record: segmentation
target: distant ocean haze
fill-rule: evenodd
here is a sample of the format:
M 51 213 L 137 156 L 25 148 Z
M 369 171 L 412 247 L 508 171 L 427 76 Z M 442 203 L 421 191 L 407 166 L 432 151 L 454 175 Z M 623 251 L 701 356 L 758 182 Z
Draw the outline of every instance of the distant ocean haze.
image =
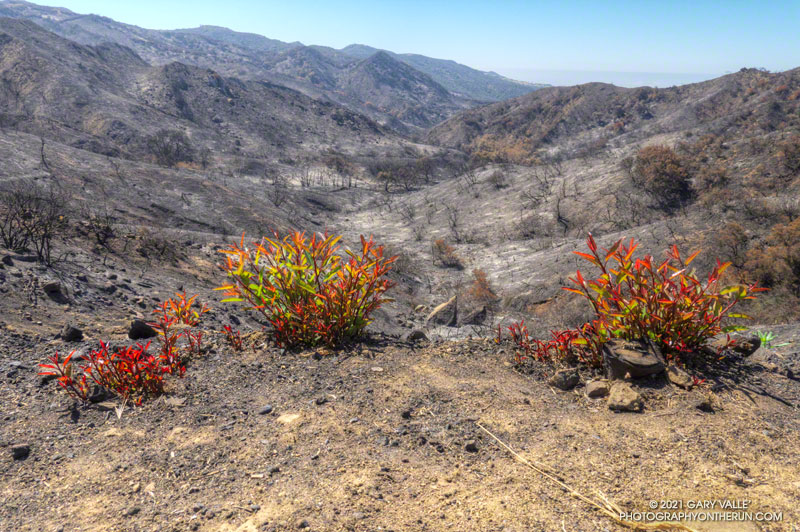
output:
M 643 72 L 586 71 L 574 70 L 556 70 L 516 69 L 510 68 L 508 69 L 494 69 L 499 73 L 510 78 L 529 82 L 544 83 L 557 86 L 564 86 L 595 82 L 603 82 L 625 87 L 651 86 L 660 88 L 699 82 L 708 80 L 719 76 L 724 73 L 677 73 Z

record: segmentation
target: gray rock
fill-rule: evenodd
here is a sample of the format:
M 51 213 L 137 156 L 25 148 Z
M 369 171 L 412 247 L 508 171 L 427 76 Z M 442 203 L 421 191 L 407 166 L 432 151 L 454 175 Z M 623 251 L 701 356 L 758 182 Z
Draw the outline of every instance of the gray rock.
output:
M 142 320 L 137 319 L 132 321 L 128 334 L 128 337 L 133 340 L 137 340 L 155 337 L 157 334 L 153 328 Z
M 694 382 L 690 375 L 674 364 L 670 364 L 666 369 L 666 373 L 669 381 L 678 386 L 685 389 L 692 389 Z
M 595 379 L 587 383 L 585 387 L 585 393 L 586 397 L 591 398 L 597 398 L 604 397 L 609 394 L 610 388 L 608 381 L 600 379 Z
M 625 382 L 614 382 L 611 387 L 608 402 L 609 409 L 617 411 L 640 412 L 643 407 L 643 401 L 639 393 L 635 391 L 629 383 Z
M 455 326 L 457 323 L 458 314 L 457 309 L 457 296 L 454 296 L 446 302 L 439 305 L 433 309 L 426 319 L 426 323 L 433 323 L 448 326 Z
M 609 379 L 622 379 L 629 375 L 633 378 L 645 377 L 661 373 L 665 370 L 666 365 L 660 351 L 652 341 L 629 341 L 614 339 L 607 342 L 603 348 L 604 368 Z
M 473 453 L 478 452 L 478 448 L 477 443 L 475 440 L 470 440 L 466 442 L 465 447 L 465 451 Z
M 12 445 L 10 449 L 13 460 L 23 460 L 27 458 L 30 454 L 31 449 L 29 444 L 18 444 L 16 445 Z
M 580 378 L 577 369 L 573 368 L 566 369 L 563 369 L 559 371 L 548 380 L 549 384 L 561 390 L 566 391 L 573 389 L 580 382 Z
M 3 264 L 8 266 L 12 266 L 14 265 L 12 257 L 8 255 L 4 255 L 0 261 Z
M 61 339 L 67 342 L 80 342 L 83 338 L 83 332 L 79 329 L 69 324 L 66 324 L 61 331 L 60 334 Z
M 141 510 L 141 508 L 137 506 L 132 506 L 123 513 L 124 518 L 125 517 L 131 517 L 137 515 Z
M 301 519 L 303 520 L 298 521 L 297 526 L 298 529 L 305 529 L 310 527 L 310 523 L 305 519 Z
M 261 408 L 258 412 L 258 414 L 263 415 L 265 415 L 270 414 L 273 410 L 273 406 L 268 404 Z

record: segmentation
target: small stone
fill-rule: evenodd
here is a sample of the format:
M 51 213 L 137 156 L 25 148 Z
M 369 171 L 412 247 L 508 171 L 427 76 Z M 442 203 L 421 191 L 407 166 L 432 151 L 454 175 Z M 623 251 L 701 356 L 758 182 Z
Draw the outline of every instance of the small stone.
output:
M 257 512 L 261 509 L 260 505 L 256 504 L 251 504 L 250 507 L 249 507 L 252 512 Z
M 322 405 L 328 402 L 327 398 L 323 396 L 322 396 L 315 398 L 314 403 L 317 405 Z
M 151 338 L 157 336 L 156 331 L 152 327 L 142 320 L 136 319 L 132 321 L 128 334 L 128 337 L 133 340 L 137 340 Z
M 691 389 L 694 383 L 690 375 L 676 365 L 671 364 L 666 368 L 666 373 L 669 381 L 678 386 L 685 389 Z
M 731 349 L 745 357 L 748 357 L 757 351 L 761 345 L 761 339 L 756 335 L 737 337 L 735 342 L 731 347 Z
M 280 472 L 280 467 L 278 466 L 271 466 L 268 471 L 271 475 L 276 474 Z
M 193 486 L 189 488 L 188 492 L 189 494 L 196 493 L 200 491 L 200 488 L 196 486 Z
M 625 382 L 615 382 L 611 387 L 608 402 L 609 409 L 617 411 L 640 412 L 643 407 L 643 402 L 639 393 L 635 391 L 629 383 Z
M 698 410 L 709 413 L 714 412 L 714 409 L 711 400 L 707 397 L 703 397 L 694 402 L 694 407 Z
M 610 389 L 608 381 L 600 379 L 595 379 L 587 383 L 585 387 L 585 393 L 586 397 L 591 398 L 599 398 L 608 395 Z
M 580 381 L 579 375 L 577 369 L 571 368 L 567 368 L 559 371 L 548 380 L 549 384 L 561 390 L 566 391 L 573 389 Z
M 428 337 L 425 332 L 419 329 L 415 329 L 410 332 L 406 335 L 405 342 L 411 342 L 428 341 Z
M 61 293 L 61 286 L 60 281 L 54 280 L 46 282 L 42 285 L 42 289 L 46 295 L 53 295 Z
M 412 409 L 406 409 L 408 410 L 404 410 L 401 414 L 401 417 L 404 419 L 410 419 L 412 415 Z
M 80 342 L 83 338 L 83 332 L 79 329 L 69 324 L 66 324 L 61 331 L 60 334 L 61 339 L 67 342 Z
M 266 415 L 271 413 L 273 410 L 273 406 L 268 404 L 267 404 L 258 411 L 258 414 L 262 415 Z
M 297 526 L 298 529 L 305 529 L 310 527 L 309 521 L 305 519 L 301 519 L 303 520 L 298 521 Z
M 475 440 L 470 440 L 466 442 L 465 446 L 465 450 L 468 452 L 473 453 L 478 452 L 478 448 L 477 443 Z
M 378 366 L 373 366 L 372 368 L 371 366 L 371 371 L 378 373 L 383 372 L 384 370 L 382 367 Z
M 106 282 L 100 289 L 101 291 L 105 293 L 110 295 L 115 293 L 117 291 L 117 287 L 114 283 L 110 282 Z
M 141 508 L 137 506 L 133 506 L 125 511 L 123 514 L 123 517 L 131 517 L 137 515 L 141 510 Z
M 17 444 L 10 447 L 12 458 L 15 460 L 23 460 L 27 458 L 30 454 L 31 449 L 29 444 Z

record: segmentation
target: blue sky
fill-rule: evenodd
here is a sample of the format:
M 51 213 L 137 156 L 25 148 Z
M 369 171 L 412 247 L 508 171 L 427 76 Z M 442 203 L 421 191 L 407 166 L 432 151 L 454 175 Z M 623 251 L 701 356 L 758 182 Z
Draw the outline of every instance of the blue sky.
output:
M 483 1 L 464 0 L 447 2 L 434 0 L 379 1 L 244 0 L 36 0 L 39 4 L 63 6 L 79 13 L 97 13 L 124 22 L 155 29 L 187 28 L 209 23 L 283 40 L 340 47 L 353 43 L 450 59 L 483 70 L 491 70 L 522 79 L 563 83 L 593 80 L 635 84 L 642 79 L 661 86 L 676 80 L 696 81 L 748 66 L 784 70 L 800 66 L 800 0 L 723 1 L 645 0 Z M 655 73 L 659 76 L 642 76 L 637 73 Z

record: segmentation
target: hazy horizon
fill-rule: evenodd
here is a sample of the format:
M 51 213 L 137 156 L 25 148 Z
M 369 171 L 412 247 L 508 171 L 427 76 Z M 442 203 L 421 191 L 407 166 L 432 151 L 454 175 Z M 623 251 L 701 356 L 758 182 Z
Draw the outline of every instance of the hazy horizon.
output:
M 509 68 L 494 70 L 499 74 L 516 80 L 534 83 L 543 83 L 556 86 L 565 86 L 596 82 L 608 83 L 622 87 L 633 87 L 648 86 L 661 88 L 700 82 L 716 78 L 731 72 L 701 73 L 647 72 L 586 71 L 570 70 L 520 69 Z

